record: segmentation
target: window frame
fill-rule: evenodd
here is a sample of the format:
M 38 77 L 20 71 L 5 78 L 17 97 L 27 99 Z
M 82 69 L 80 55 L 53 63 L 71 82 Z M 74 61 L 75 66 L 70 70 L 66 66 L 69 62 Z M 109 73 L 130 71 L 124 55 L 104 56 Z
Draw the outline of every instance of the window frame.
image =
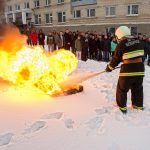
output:
M 82 18 L 81 17 L 81 10 L 78 9 L 78 10 L 74 10 L 73 14 L 73 18 L 76 19 Z M 80 16 L 78 18 L 77 13 L 79 11 L 80 12 Z
M 35 16 L 35 25 L 41 25 L 42 21 L 41 17 L 42 19 L 41 14 L 35 14 L 34 18 Z M 37 20 L 39 21 L 36 23 L 36 16 L 38 16 Z
M 130 4 L 128 5 L 127 6 L 127 16 L 138 16 L 139 14 L 139 5 L 137 4 Z M 137 6 L 137 13 L 133 13 L 133 7 L 136 6 Z
M 21 9 L 20 6 L 20 4 L 15 4 L 15 10 L 18 11 Z
M 51 12 L 47 13 L 45 13 L 45 24 L 53 24 L 53 13 Z M 47 23 L 46 15 L 48 15 L 49 19 L 49 21 Z
M 96 17 L 96 9 L 94 8 L 88 8 L 87 11 L 87 16 L 88 18 L 92 18 Z M 91 11 L 94 10 L 94 15 L 92 17 L 91 13 L 92 15 Z
M 62 11 L 58 12 L 57 13 L 57 19 L 58 23 L 65 23 L 66 21 L 66 12 Z M 58 16 L 61 12 L 62 17 L 61 15 L 62 18 L 60 19 L 63 21 L 59 21 L 59 16 Z
M 64 4 L 65 0 L 57 0 L 57 4 Z
M 45 0 L 45 6 L 50 6 L 51 4 L 51 0 Z
M 24 9 L 29 9 L 30 7 L 29 0 L 28 2 L 24 2 Z
M 105 17 L 115 17 L 116 15 L 116 6 L 106 6 L 105 9 Z M 111 14 L 112 10 L 111 12 L 111 9 L 114 8 L 114 14 Z
M 40 1 L 38 0 L 34 0 L 34 8 L 39 8 L 40 6 Z

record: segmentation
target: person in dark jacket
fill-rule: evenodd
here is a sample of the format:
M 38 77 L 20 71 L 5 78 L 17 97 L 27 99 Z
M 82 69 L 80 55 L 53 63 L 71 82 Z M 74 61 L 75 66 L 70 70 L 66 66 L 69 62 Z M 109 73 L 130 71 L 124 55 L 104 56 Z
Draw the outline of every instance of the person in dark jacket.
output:
M 147 65 L 150 66 L 150 36 L 147 40 L 146 48 L 147 50 L 148 60 Z
M 131 88 L 131 96 L 132 106 L 134 109 L 143 110 L 143 85 L 144 69 L 144 65 L 142 61 L 142 58 L 144 54 L 144 49 L 142 44 L 140 40 L 133 37 L 131 37 L 131 32 L 129 28 L 125 26 L 121 26 L 116 30 L 115 34 L 119 43 L 118 44 L 116 48 L 115 53 L 112 59 L 106 68 L 106 72 L 111 72 L 120 62 L 124 62 L 121 66 L 118 82 L 116 94 L 116 101 L 119 108 L 123 113 L 127 113 L 127 93 Z
M 49 32 L 47 36 L 47 40 L 48 50 L 50 53 L 54 51 L 54 38 L 51 32 Z
M 109 55 L 110 51 L 111 43 L 107 35 L 104 36 L 103 50 L 103 57 L 104 61 L 108 62 L 109 60 Z
M 102 52 L 104 41 L 103 43 L 102 35 L 98 35 L 98 39 L 96 43 L 97 45 L 98 51 L 98 55 L 97 58 L 98 56 L 97 60 L 99 61 L 102 60 Z
M 64 43 L 65 43 L 64 47 L 66 50 L 70 50 L 71 44 L 71 37 L 69 33 L 69 30 L 67 28 L 64 34 Z
M 144 49 L 144 53 L 143 62 L 144 62 L 146 58 L 147 60 L 147 54 L 148 56 L 147 51 L 147 39 L 146 35 L 143 35 L 143 38 L 142 36 L 142 34 L 139 38 L 143 45 Z
M 44 49 L 44 45 L 45 43 L 44 44 L 45 40 L 45 35 L 42 30 L 41 28 L 39 31 L 38 37 L 39 45 L 43 46 Z
M 96 39 L 95 41 L 95 37 L 92 33 L 90 40 L 89 38 L 89 55 L 90 59 L 96 59 L 96 58 L 95 54 L 97 50 Z
M 81 39 L 82 49 L 81 58 L 83 61 L 87 61 L 88 56 L 89 44 L 89 38 L 87 33 L 86 33 L 82 35 Z

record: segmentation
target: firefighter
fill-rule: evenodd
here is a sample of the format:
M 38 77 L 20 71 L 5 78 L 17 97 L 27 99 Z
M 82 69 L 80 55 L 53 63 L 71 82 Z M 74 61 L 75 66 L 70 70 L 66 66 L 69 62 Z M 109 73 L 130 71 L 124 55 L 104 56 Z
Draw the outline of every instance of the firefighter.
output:
M 112 59 L 106 68 L 106 72 L 111 72 L 120 62 L 124 62 L 121 66 L 116 93 L 116 101 L 117 105 L 122 112 L 126 114 L 127 112 L 127 94 L 130 88 L 131 90 L 131 98 L 132 106 L 134 109 L 143 110 L 143 84 L 144 70 L 144 65 L 142 61 L 142 57 L 144 56 L 144 49 L 142 44 L 139 39 L 134 38 L 131 34 L 131 33 L 130 29 L 126 26 L 121 26 L 116 30 L 115 34 L 117 39 L 118 44 L 116 48 L 115 53 Z

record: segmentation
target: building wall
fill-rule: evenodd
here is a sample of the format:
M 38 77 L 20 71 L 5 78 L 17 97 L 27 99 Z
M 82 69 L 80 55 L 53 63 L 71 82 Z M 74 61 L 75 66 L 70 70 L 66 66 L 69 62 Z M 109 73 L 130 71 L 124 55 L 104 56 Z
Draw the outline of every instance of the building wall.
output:
M 64 4 L 59 4 L 58 5 L 57 0 L 51 0 L 51 5 L 49 6 L 45 6 L 45 0 L 40 0 L 40 7 L 38 8 L 34 8 L 34 0 L 28 0 L 29 1 L 31 10 L 33 15 L 33 19 L 31 20 L 34 20 L 34 15 L 39 14 L 41 14 L 41 24 L 37 25 L 33 25 L 37 28 L 43 28 L 44 31 L 53 30 L 53 29 L 60 30 L 64 30 L 67 28 L 73 30 L 79 30 L 88 31 L 86 30 L 98 31 L 103 32 L 112 27 L 115 28 L 119 26 L 120 25 L 127 25 L 130 27 L 135 27 L 137 28 L 137 32 L 144 33 L 149 33 L 150 23 L 150 0 L 96 0 L 83 0 L 83 2 L 75 2 L 71 3 L 71 0 L 64 0 Z M 127 15 L 128 7 L 129 4 L 132 4 L 139 5 L 138 14 L 139 15 Z M 7 0 L 7 2 L 6 9 L 8 5 L 12 5 L 14 10 L 14 5 L 17 3 L 21 5 L 21 9 L 25 8 L 24 7 L 24 2 L 27 1 L 27 0 Z M 58 17 L 57 13 L 61 11 L 65 11 L 66 13 L 66 22 L 64 23 L 58 23 Z M 113 6 L 116 8 L 116 12 L 114 16 L 106 16 L 106 7 L 108 7 L 109 6 Z M 45 15 L 45 14 L 49 12 L 53 13 L 53 23 L 51 24 L 46 24 Z M 87 17 L 87 9 L 91 8 L 89 9 L 95 9 L 95 17 Z M 75 18 L 73 17 L 74 13 L 74 10 L 81 10 L 81 17 L 79 18 Z M 7 8 L 5 11 L 8 12 Z

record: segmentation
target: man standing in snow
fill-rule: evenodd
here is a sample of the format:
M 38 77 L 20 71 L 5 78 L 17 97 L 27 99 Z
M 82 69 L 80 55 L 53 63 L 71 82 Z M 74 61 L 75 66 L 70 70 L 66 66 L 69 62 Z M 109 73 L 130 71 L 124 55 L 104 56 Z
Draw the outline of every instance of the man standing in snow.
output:
M 131 32 L 129 28 L 125 26 L 121 26 L 116 30 L 115 34 L 118 42 L 118 44 L 116 48 L 115 53 L 112 59 L 106 68 L 106 72 L 111 72 L 120 62 L 124 62 L 121 66 L 116 93 L 116 101 L 119 108 L 123 113 L 127 113 L 127 93 L 131 88 L 131 95 L 132 107 L 135 109 L 143 110 L 143 84 L 144 70 L 144 65 L 142 61 L 142 57 L 144 56 L 144 49 L 142 44 L 139 39 L 137 39 L 131 36 Z

